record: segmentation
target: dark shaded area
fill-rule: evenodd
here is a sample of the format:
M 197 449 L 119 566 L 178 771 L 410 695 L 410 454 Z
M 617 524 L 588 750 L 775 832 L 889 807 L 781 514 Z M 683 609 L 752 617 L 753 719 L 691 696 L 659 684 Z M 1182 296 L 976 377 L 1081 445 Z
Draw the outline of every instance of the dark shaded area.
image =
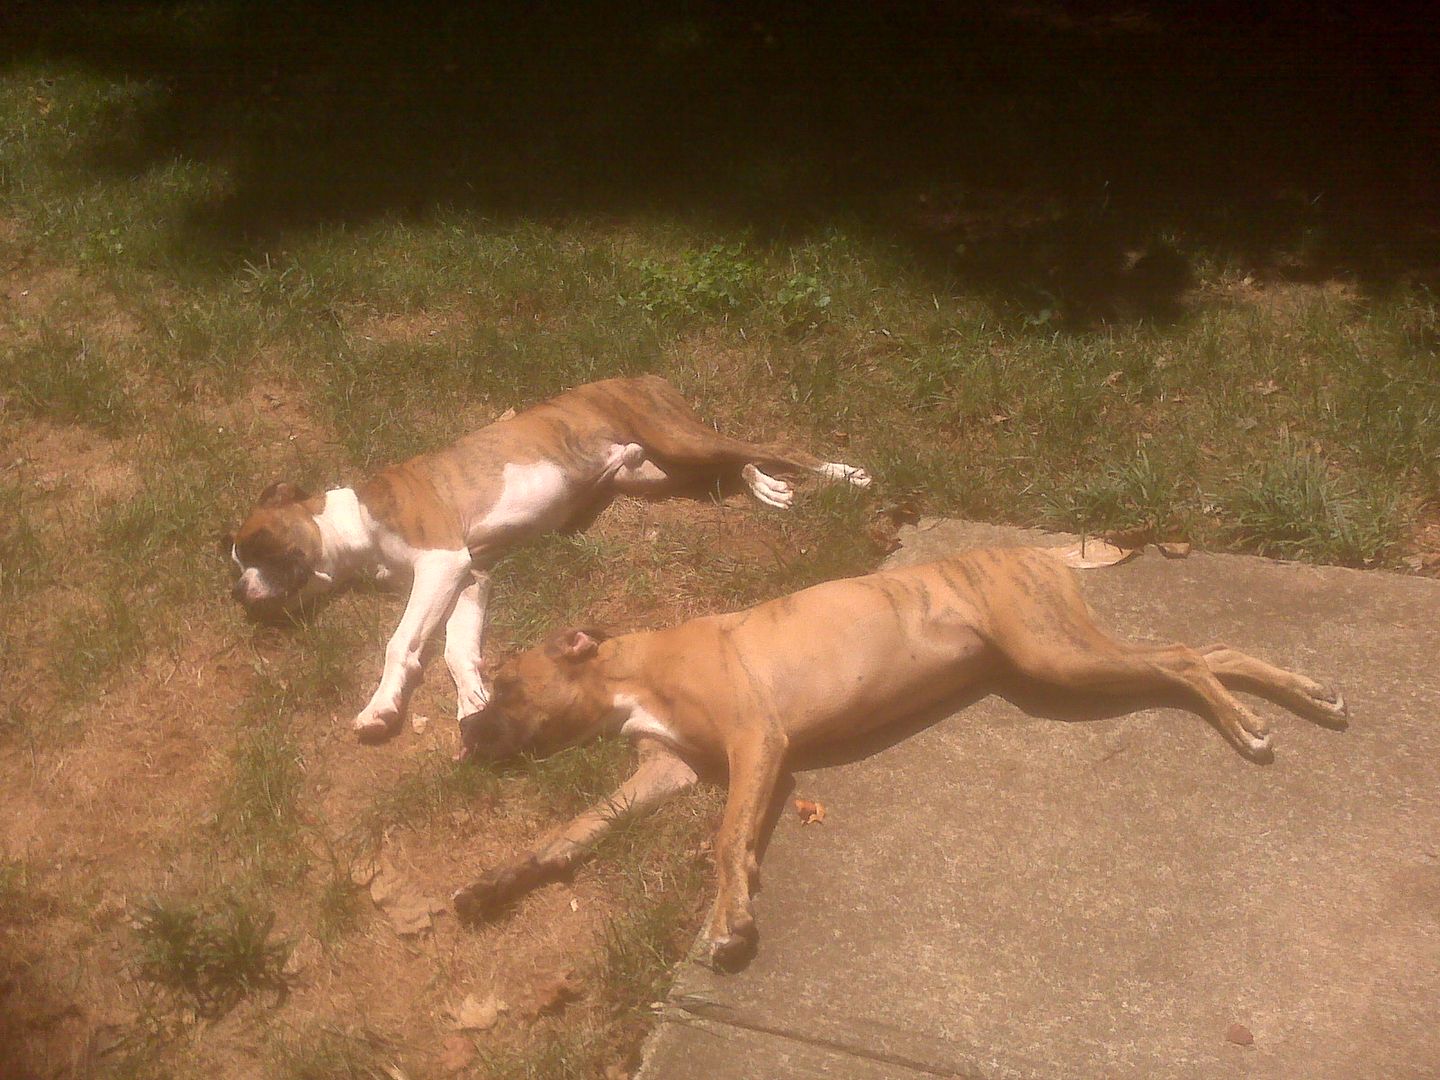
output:
M 253 250 L 315 225 L 456 206 L 496 218 L 672 214 L 744 229 L 762 243 L 841 222 L 899 239 L 945 282 L 1089 318 L 1163 312 L 1188 282 L 1196 253 L 1220 255 L 1264 275 L 1312 280 L 1353 276 L 1372 286 L 1437 278 L 1437 83 L 1432 17 L 1420 6 L 1376 12 L 1362 3 L 1122 3 L 1021 0 L 998 4 L 696 3 L 665 5 L 238 3 L 22 6 L 6 38 L 5 59 L 64 58 L 113 76 L 153 80 L 166 91 L 90 151 L 93 168 L 129 174 L 179 156 L 226 165 L 234 186 L 222 202 L 196 207 L 176 246 Z

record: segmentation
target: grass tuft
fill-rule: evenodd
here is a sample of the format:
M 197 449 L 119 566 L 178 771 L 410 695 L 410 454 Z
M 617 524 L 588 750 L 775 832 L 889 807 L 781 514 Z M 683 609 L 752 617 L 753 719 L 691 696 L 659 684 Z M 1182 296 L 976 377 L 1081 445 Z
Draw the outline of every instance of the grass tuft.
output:
M 17 348 L 0 352 L 0 392 L 9 396 L 25 414 L 57 421 L 83 424 L 109 434 L 118 434 L 136 418 L 121 375 L 96 344 L 81 334 L 45 327 L 36 338 Z
M 1369 566 L 1380 562 L 1397 541 L 1400 521 L 1399 506 L 1385 491 L 1364 492 L 1334 480 L 1325 462 L 1311 455 L 1298 455 L 1268 464 L 1223 498 L 1233 522 L 1233 542 L 1263 555 L 1353 566 Z
M 232 896 L 209 908 L 182 902 L 153 899 L 142 908 L 136 933 L 139 942 L 138 973 L 168 991 L 202 1018 L 216 1018 L 225 1014 L 246 996 L 267 990 L 281 997 L 285 990 L 283 969 L 289 950 L 288 942 L 270 940 L 275 917 L 271 911 Z
M 270 1054 L 270 1071 L 266 1074 L 275 1080 L 393 1080 L 399 1073 L 391 1070 L 383 1041 L 364 1032 L 351 1033 L 330 1025 L 313 1026 L 279 1041 Z

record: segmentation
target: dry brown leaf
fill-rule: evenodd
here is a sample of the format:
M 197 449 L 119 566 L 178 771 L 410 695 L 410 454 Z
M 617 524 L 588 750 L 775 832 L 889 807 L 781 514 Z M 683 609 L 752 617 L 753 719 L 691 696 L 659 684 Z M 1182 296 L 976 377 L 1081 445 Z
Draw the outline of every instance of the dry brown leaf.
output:
M 440 1066 L 444 1072 L 453 1074 L 459 1072 L 469 1066 L 476 1056 L 476 1050 L 472 1040 L 463 1034 L 455 1033 L 448 1036 L 443 1040 L 440 1058 Z
M 583 983 L 572 969 L 559 974 L 554 974 L 538 979 L 534 985 L 529 999 L 517 1011 L 526 1020 L 532 1022 L 541 1016 L 557 1011 L 569 1002 L 579 997 L 583 990 Z
M 1156 545 L 1160 553 L 1166 558 L 1175 559 L 1187 558 L 1191 554 L 1192 547 L 1189 542 L 1164 542 Z
M 433 904 L 415 888 L 411 882 L 386 859 L 382 858 L 375 874 L 369 885 L 372 901 L 388 915 L 396 932 L 403 936 L 419 934 L 432 928 L 431 909 Z
M 1066 565 L 1078 569 L 1100 568 L 1116 565 L 1128 560 L 1139 553 L 1139 548 L 1125 549 L 1098 538 L 1088 538 L 1068 547 L 1062 548 L 1041 548 L 1060 560 Z
M 826 813 L 824 805 L 820 802 L 796 798 L 793 802 L 803 824 L 823 823 Z
M 882 516 L 874 519 L 867 528 L 867 538 L 876 552 L 882 555 L 887 555 L 899 549 L 901 545 L 895 525 L 887 518 Z
M 498 423 L 512 419 L 517 415 L 515 408 L 511 407 L 506 410 L 499 416 L 498 416 L 494 422 Z
M 1253 1045 L 1254 1037 L 1250 1030 L 1244 1025 L 1237 1023 L 1232 1023 L 1228 1029 L 1226 1036 L 1227 1040 L 1235 1044 L 1245 1046 Z
M 468 995 L 454 1010 L 455 1027 L 461 1031 L 487 1031 L 497 1023 L 500 1014 L 508 1010 L 508 1006 L 497 998 L 496 993 L 492 992 L 482 1000 L 473 995 Z

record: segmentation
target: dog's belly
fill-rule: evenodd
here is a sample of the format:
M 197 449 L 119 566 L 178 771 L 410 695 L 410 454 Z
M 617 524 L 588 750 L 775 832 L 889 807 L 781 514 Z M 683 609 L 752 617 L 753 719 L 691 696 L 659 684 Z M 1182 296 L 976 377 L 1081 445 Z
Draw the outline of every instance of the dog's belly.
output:
M 769 698 L 793 745 L 853 735 L 894 722 L 952 695 L 976 679 L 989 660 L 989 646 L 975 629 L 975 616 L 953 595 L 942 609 L 897 602 L 894 593 L 841 582 L 797 595 L 793 607 L 777 610 L 777 623 L 769 628 L 757 620 L 739 628 L 732 641 L 745 652 L 745 667 Z
M 524 464 L 507 463 L 503 466 L 501 487 L 497 499 L 468 525 L 466 540 L 472 546 L 513 540 L 543 533 L 563 526 L 573 513 L 577 492 L 577 484 L 564 468 L 554 462 L 543 460 Z
M 791 668 L 777 682 L 782 686 L 780 715 L 793 745 L 860 734 L 891 724 L 949 697 L 974 680 L 983 665 L 987 647 L 979 636 L 967 628 L 960 632 L 925 641 L 883 641 L 858 635 L 841 635 L 843 647 L 831 656 L 829 664 Z

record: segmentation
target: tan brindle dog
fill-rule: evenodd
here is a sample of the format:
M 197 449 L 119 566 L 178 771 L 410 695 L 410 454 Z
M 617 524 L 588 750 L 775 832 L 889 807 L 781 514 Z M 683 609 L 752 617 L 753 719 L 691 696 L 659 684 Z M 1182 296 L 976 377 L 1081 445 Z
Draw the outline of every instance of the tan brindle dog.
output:
M 268 487 L 235 536 L 229 553 L 240 570 L 233 594 L 255 615 L 289 609 L 367 567 L 412 578 L 411 593 L 399 626 L 387 646 L 381 682 L 353 725 L 361 739 L 381 738 L 396 729 L 420 674 L 427 643 L 445 625 L 445 658 L 457 688 L 459 718 L 478 710 L 486 701 L 481 662 L 491 567 L 511 548 L 542 533 L 588 523 L 620 492 L 658 498 L 684 487 L 716 479 L 737 478 L 764 504 L 785 509 L 794 497 L 789 483 L 760 470 L 811 473 L 864 488 L 871 481 L 862 469 L 822 460 L 802 451 L 756 445 L 722 436 L 703 423 L 674 388 L 656 376 L 587 384 L 465 437 L 446 449 L 385 468 L 355 489 L 339 488 L 314 497 L 285 482 Z
M 1070 569 L 1054 553 L 1019 547 L 972 550 L 937 562 L 822 584 L 744 611 L 696 619 L 671 629 L 606 638 L 592 631 L 571 629 L 501 665 L 488 707 L 461 722 L 461 756 L 499 758 L 524 750 L 544 755 L 605 732 L 620 732 L 639 748 L 639 767 L 613 795 L 553 834 L 528 854 L 489 873 L 453 897 L 461 918 L 487 918 L 528 888 L 566 871 L 622 815 L 650 808 L 695 783 L 697 769 L 711 763 L 728 767 L 729 796 L 714 847 L 718 891 L 703 934 L 711 963 L 728 968 L 746 957 L 757 939 L 750 904 L 758 835 L 788 750 L 850 739 L 955 697 L 959 691 L 1002 669 L 1062 689 L 1138 695 L 1179 689 L 1208 711 L 1233 743 L 1251 759 L 1268 759 L 1271 737 L 1225 686 L 1245 687 L 1330 726 L 1345 725 L 1344 699 L 1331 688 L 1218 644 L 1199 648 L 1136 645 L 1118 640 L 1098 627 Z

